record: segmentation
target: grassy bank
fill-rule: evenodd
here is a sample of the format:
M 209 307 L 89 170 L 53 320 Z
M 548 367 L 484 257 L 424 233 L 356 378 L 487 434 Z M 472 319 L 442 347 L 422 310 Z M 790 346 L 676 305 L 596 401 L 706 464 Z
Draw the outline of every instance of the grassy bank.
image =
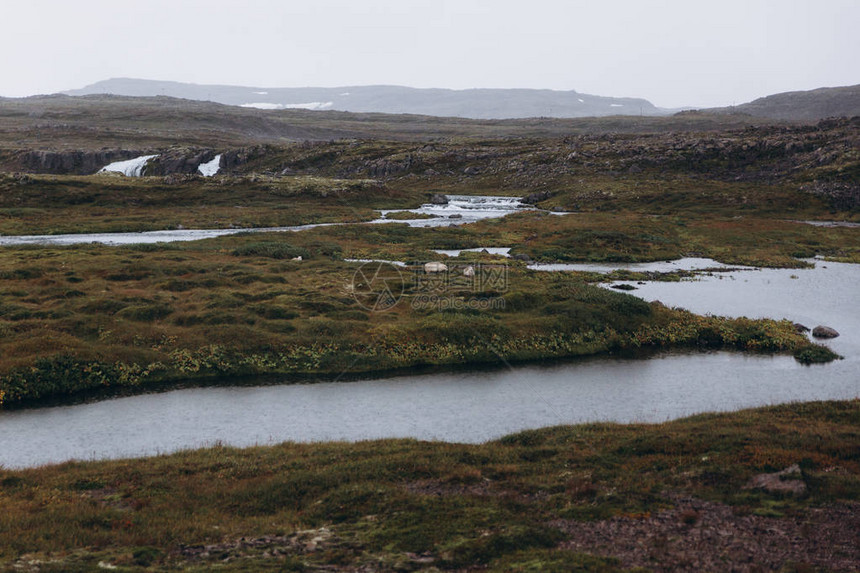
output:
M 479 446 L 394 440 L 349 444 L 292 444 L 244 449 L 218 447 L 145 459 L 65 464 L 37 469 L 0 471 L 0 563 L 7 570 L 83 571 L 116 566 L 118 570 L 259 571 L 371 570 L 388 571 L 447 570 L 546 571 L 708 570 L 756 567 L 781 571 L 848 571 L 860 565 L 860 552 L 851 537 L 860 501 L 860 403 L 855 401 L 788 405 L 726 414 L 709 414 L 657 425 L 594 424 L 527 431 Z M 797 463 L 796 469 L 775 481 L 789 487 L 753 488 L 755 475 L 777 472 Z M 720 531 L 752 536 L 734 546 Z
M 216 180 L 195 176 L 127 178 L 119 175 L 67 176 L 37 175 L 16 176 L 0 174 L 0 235 L 118 232 L 134 232 L 183 228 L 244 228 L 286 226 L 316 223 L 365 221 L 373 218 L 377 205 L 415 206 L 421 201 L 402 192 L 389 190 L 374 180 L 358 179 L 346 180 L 305 176 L 275 179 L 251 177 L 220 178 Z
M 650 348 L 685 346 L 796 353 L 800 359 L 819 359 L 807 338 L 785 321 L 701 317 L 588 284 L 583 278 L 527 271 L 522 263 L 504 263 L 486 256 L 474 280 L 463 275 L 467 263 L 453 264 L 444 284 L 436 284 L 420 264 L 391 272 L 386 285 L 399 300 L 391 309 L 379 309 L 379 285 L 357 271 L 362 267 L 340 258 L 363 254 L 371 244 L 405 245 L 419 261 L 431 260 L 419 237 L 433 237 L 434 231 L 385 226 L 324 228 L 301 233 L 246 235 L 168 245 L 41 247 L 5 248 L 0 257 L 0 283 L 4 291 L 0 319 L 0 395 L 4 406 L 114 386 L 142 387 L 197 378 L 234 377 L 274 373 L 296 375 L 359 373 L 426 365 L 447 365 L 558 358 Z M 441 233 L 461 233 L 454 228 Z

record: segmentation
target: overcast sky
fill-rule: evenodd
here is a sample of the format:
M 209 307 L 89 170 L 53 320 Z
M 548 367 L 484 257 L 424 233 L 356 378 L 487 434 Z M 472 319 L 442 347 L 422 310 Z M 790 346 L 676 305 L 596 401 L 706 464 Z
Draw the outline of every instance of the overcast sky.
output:
M 571 89 L 597 95 L 643 97 L 662 107 L 731 105 L 777 92 L 860 83 L 860 0 L 470 0 L 5 0 L 2 11 L 4 25 L 0 38 L 0 96 L 22 96 L 77 88 L 112 76 L 267 87 L 337 86 L 383 84 L 462 89 L 476 87 Z

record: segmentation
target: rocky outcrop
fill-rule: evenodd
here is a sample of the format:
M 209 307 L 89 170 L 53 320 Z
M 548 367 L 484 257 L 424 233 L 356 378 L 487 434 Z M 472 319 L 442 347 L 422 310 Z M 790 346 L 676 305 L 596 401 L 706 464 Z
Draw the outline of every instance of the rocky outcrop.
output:
M 148 162 L 143 174 L 149 176 L 164 176 L 174 174 L 192 174 L 196 173 L 201 163 L 207 162 L 213 159 L 215 155 L 214 150 L 188 149 L 179 149 L 175 150 L 170 150 L 162 153 Z
M 248 148 L 233 149 L 222 153 L 221 166 L 222 170 L 231 170 L 246 164 L 253 160 L 263 156 L 265 153 L 265 147 L 250 147 Z
M 812 332 L 812 336 L 819 338 L 835 338 L 839 336 L 839 332 L 834 329 L 830 327 L 819 325 L 814 328 Z
M 805 493 L 807 488 L 800 468 L 796 463 L 779 472 L 774 473 L 760 474 L 753 476 L 744 487 L 744 489 L 761 489 L 768 492 L 799 495 Z
M 529 204 L 535 204 L 542 201 L 549 199 L 553 194 L 549 191 L 544 191 L 534 192 L 527 195 L 521 199 L 522 203 Z
M 409 171 L 415 163 L 414 159 L 410 155 L 408 157 L 401 159 L 382 158 L 366 162 L 365 167 L 367 175 L 373 178 L 383 178 Z
M 110 163 L 134 158 L 146 154 L 142 151 L 120 150 L 85 151 L 39 151 L 22 152 L 15 158 L 15 162 L 20 166 L 20 170 L 32 173 L 82 175 L 94 174 Z
M 848 181 L 818 181 L 804 186 L 801 189 L 805 191 L 825 198 L 835 210 L 852 210 L 860 208 L 860 184 Z
M 15 154 L 8 163 L 17 170 L 30 173 L 69 175 L 87 175 L 96 173 L 109 164 L 152 154 L 159 155 L 147 163 L 142 175 L 157 176 L 195 174 L 200 164 L 215 158 L 216 152 L 209 149 L 191 148 L 189 149 L 174 149 L 162 152 L 155 150 L 132 150 L 122 149 L 91 151 L 23 151 Z M 231 164 L 242 162 L 239 152 L 231 152 Z

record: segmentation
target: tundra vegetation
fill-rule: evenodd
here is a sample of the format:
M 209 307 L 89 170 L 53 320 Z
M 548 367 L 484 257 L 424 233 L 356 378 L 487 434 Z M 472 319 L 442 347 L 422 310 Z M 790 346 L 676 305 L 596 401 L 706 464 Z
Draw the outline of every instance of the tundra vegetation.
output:
M 0 270 L 4 293 L 0 323 L 0 384 L 4 406 L 110 387 L 147 388 L 192 379 L 227 379 L 259 374 L 334 375 L 412 367 L 558 358 L 668 346 L 721 346 L 743 350 L 792 352 L 803 362 L 831 360 L 835 355 L 812 347 L 785 322 L 700 317 L 592 286 L 605 278 L 589 274 L 542 275 L 483 254 L 465 253 L 461 260 L 508 266 L 505 286 L 454 294 L 466 303 L 495 298 L 505 303 L 484 309 L 475 303 L 437 310 L 413 306 L 419 264 L 440 257 L 431 250 L 503 246 L 537 261 L 652 261 L 697 255 L 732 264 L 803 266 L 813 255 L 854 262 L 860 260 L 860 233 L 856 227 L 820 227 L 799 222 L 807 219 L 857 221 L 858 122 L 843 119 L 809 126 L 755 128 L 699 134 L 681 133 L 573 136 L 560 139 L 457 140 L 434 142 L 340 141 L 246 148 L 232 154 L 234 166 L 212 179 L 188 174 L 134 178 L 112 175 L 5 174 L 0 182 L 0 229 L 4 234 L 150 230 L 170 228 L 249 228 L 331 222 L 364 222 L 376 217 L 379 209 L 409 209 L 440 193 L 527 196 L 537 209 L 465 226 L 414 229 L 405 224 L 335 226 L 268 235 L 255 233 L 189 243 L 111 247 L 95 245 L 3 247 Z M 403 272 L 403 303 L 387 313 L 368 312 L 353 295 L 356 266 L 343 258 L 402 260 L 413 264 Z
M 448 260 L 432 250 L 511 246 L 513 254 L 544 262 L 642 262 L 700 255 L 731 264 L 800 268 L 809 257 L 860 263 L 860 227 L 812 226 L 802 220 L 860 222 L 860 122 L 855 118 L 792 125 L 740 117 L 692 114 L 644 119 L 477 121 L 310 112 L 266 113 L 166 100 L 95 97 L 0 104 L 0 235 L 208 228 L 252 228 L 320 223 L 354 223 L 286 233 L 244 233 L 188 243 L 0 247 L 0 405 L 6 408 L 101 395 L 278 373 L 285 381 L 376 373 L 396 369 L 555 359 L 680 347 L 792 353 L 803 363 L 836 358 L 785 321 L 700 316 L 599 287 L 606 275 L 531 272 L 523 262 L 476 252 Z M 687 562 L 692 569 L 719 570 L 732 552 L 716 547 L 706 563 L 672 535 L 692 535 L 708 515 L 760 529 L 821 522 L 822 530 L 857 515 L 857 402 L 789 406 L 647 426 L 592 425 L 531 431 L 479 446 L 390 441 L 365 444 L 288 445 L 237 450 L 222 447 L 139 461 L 100 462 L 0 473 L 0 562 L 12 569 L 87 570 L 98 564 L 134 569 L 312 570 L 326 568 L 399 570 L 448 569 L 612 571 Z M 526 196 L 536 209 L 460 227 L 412 228 L 405 223 L 364 224 L 390 208 L 394 220 L 437 194 Z M 175 157 L 223 153 L 222 172 L 210 179 L 186 172 L 134 178 L 94 173 L 93 156 L 112 144 L 117 158 L 160 152 Z M 463 303 L 440 309 L 412 303 L 422 297 L 422 264 L 438 259 L 457 271 L 467 264 L 505 270 L 504 282 L 444 293 Z M 372 312 L 356 298 L 358 264 L 344 258 L 406 261 L 395 289 L 403 299 L 386 312 Z M 852 569 L 856 554 L 821 556 L 807 527 L 808 547 L 748 556 L 787 571 Z M 645 557 L 577 543 L 589 523 L 596 538 L 613 528 L 651 531 Z M 797 463 L 803 494 L 741 489 L 754 474 L 781 470 Z M 78 122 L 94 105 L 104 112 L 86 127 Z M 667 514 L 680 530 L 659 529 Z M 285 137 L 322 139 L 291 144 Z M 655 278 L 679 281 L 677 272 Z

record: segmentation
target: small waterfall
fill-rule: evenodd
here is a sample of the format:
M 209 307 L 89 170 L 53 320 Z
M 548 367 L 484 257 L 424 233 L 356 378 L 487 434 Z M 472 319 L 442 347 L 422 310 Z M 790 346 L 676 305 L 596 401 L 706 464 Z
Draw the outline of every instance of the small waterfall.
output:
M 129 177 L 140 177 L 144 168 L 148 161 L 158 156 L 157 154 L 138 157 L 133 159 L 111 163 L 100 170 L 99 173 L 106 172 L 117 172 Z
M 198 167 L 198 171 L 205 177 L 209 177 L 213 176 L 219 172 L 220 168 L 221 154 L 218 154 L 210 161 L 206 163 L 201 163 Z

